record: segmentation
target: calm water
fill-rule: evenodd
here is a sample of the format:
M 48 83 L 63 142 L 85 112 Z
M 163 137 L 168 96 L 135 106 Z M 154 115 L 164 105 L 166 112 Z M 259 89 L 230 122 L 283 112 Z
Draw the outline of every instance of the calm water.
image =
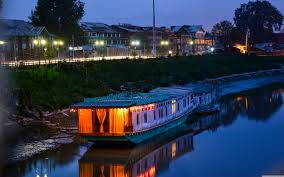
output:
M 120 148 L 100 147 L 93 147 L 73 145 L 64 146 L 60 150 L 36 157 L 27 162 L 15 165 L 7 170 L 7 177 L 108 177 L 130 177 L 134 176 L 149 177 L 153 176 L 164 177 L 173 177 L 177 176 L 194 177 L 258 177 L 262 175 L 284 175 L 284 108 L 283 104 L 284 94 L 284 90 L 267 90 L 259 90 L 255 92 L 240 96 L 233 96 L 222 101 L 222 111 L 220 114 L 203 117 L 199 117 L 196 121 L 192 121 L 176 130 L 142 145 L 135 147 Z

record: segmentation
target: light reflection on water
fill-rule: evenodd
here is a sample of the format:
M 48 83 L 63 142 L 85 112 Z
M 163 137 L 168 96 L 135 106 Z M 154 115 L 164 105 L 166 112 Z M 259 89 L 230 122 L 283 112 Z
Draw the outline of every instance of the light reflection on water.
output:
M 158 176 L 162 177 L 173 176 L 199 176 L 206 177 L 233 176 L 252 177 L 260 176 L 264 174 L 273 175 L 284 175 L 284 122 L 283 89 L 271 92 L 267 91 L 262 91 L 246 95 L 230 97 L 222 100 L 221 106 L 222 110 L 220 114 L 207 116 L 189 121 L 188 124 L 167 133 L 160 137 L 138 146 L 134 147 L 103 147 L 93 146 L 87 152 L 87 147 L 74 145 L 68 145 L 55 152 L 44 155 L 33 159 L 25 163 L 21 163 L 9 170 L 9 177 L 50 177 L 64 176 L 85 177 L 151 177 Z

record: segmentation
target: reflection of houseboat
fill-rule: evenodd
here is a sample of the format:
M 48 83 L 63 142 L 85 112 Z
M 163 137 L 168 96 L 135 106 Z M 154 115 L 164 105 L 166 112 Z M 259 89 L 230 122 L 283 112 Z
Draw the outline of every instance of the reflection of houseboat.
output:
M 99 148 L 93 147 L 80 159 L 79 164 L 79 171 L 80 177 L 98 177 L 102 176 L 107 177 L 153 177 L 169 167 L 170 162 L 193 150 L 193 138 L 191 134 L 188 134 L 167 142 L 153 143 L 148 143 L 131 148 L 132 147 L 124 148 Z
M 73 105 L 71 111 L 78 111 L 79 125 L 79 134 L 88 140 L 99 142 L 126 142 L 139 143 L 164 132 L 181 124 L 186 120 L 190 112 L 198 107 L 207 105 L 215 99 L 215 95 L 210 85 L 195 86 L 189 85 L 191 86 L 177 87 L 159 88 L 147 93 L 124 93 L 102 97 L 86 99 L 84 102 Z
M 134 147 L 130 146 L 125 147 L 123 146 L 116 147 L 106 146 L 93 146 L 88 151 L 79 161 L 79 177 L 98 177 L 102 176 L 109 177 L 151 177 L 158 176 L 158 174 L 169 168 L 171 162 L 194 150 L 193 140 L 194 136 L 206 130 L 215 129 L 218 127 L 223 120 L 220 115 L 216 114 L 203 117 L 189 124 L 187 123 L 170 130 L 164 133 L 159 137 L 155 137 L 149 141 L 146 141 Z

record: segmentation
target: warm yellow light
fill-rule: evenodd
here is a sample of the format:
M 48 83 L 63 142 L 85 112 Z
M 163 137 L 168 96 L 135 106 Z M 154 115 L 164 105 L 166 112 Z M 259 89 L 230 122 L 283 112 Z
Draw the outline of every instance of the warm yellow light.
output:
M 97 40 L 96 42 L 95 40 L 95 45 L 98 46 L 104 46 L 105 44 L 106 43 L 102 40 Z
M 176 113 L 176 100 L 172 100 L 172 114 Z
M 161 41 L 161 45 L 164 46 L 165 46 L 169 45 L 169 41 Z
M 62 46 L 64 45 L 64 42 L 63 41 L 59 41 L 59 45 Z
M 0 45 L 4 45 L 5 43 L 5 41 L 0 41 Z
M 33 44 L 36 45 L 40 44 L 39 43 L 39 41 L 37 40 L 33 40 Z
M 169 54 L 172 55 L 173 53 L 172 49 L 171 51 L 170 49 Z
M 192 45 L 195 43 L 192 41 L 190 41 L 189 44 Z
M 40 41 L 41 45 L 46 45 L 47 43 L 47 41 L 43 39 Z
M 135 40 L 131 42 L 131 45 L 134 46 L 139 46 L 140 45 L 140 41 L 136 40 Z
M 53 45 L 58 45 L 58 42 L 57 41 L 53 41 Z

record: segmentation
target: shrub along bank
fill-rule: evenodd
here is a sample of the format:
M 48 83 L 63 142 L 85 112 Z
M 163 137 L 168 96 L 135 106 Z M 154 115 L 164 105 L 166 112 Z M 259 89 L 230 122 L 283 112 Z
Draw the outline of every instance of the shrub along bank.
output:
M 115 92 L 124 90 L 133 91 L 147 91 L 154 88 L 162 86 L 168 86 L 174 84 L 182 84 L 194 81 L 200 80 L 238 73 L 277 68 L 284 63 L 284 57 L 250 57 L 228 56 L 197 56 L 195 57 L 183 57 L 166 59 L 130 60 L 102 61 L 79 63 L 63 63 L 56 65 L 43 66 L 23 67 L 13 69 L 14 76 L 13 89 L 18 98 L 18 108 L 21 114 L 28 110 L 39 112 L 48 111 L 52 111 L 65 108 L 76 102 L 81 101 L 86 97 L 93 97 L 100 96 Z

